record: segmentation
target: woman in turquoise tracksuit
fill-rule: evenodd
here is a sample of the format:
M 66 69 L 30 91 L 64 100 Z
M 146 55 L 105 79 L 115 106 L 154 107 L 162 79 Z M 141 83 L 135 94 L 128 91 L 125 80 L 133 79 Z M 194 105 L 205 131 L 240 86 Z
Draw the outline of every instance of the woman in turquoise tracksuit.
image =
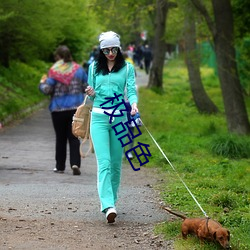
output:
M 93 108 L 91 116 L 91 126 L 90 130 L 96 156 L 98 169 L 97 178 L 97 184 L 98 192 L 101 204 L 101 211 L 105 213 L 108 223 L 113 223 L 117 215 L 115 205 L 117 200 L 117 196 L 120 183 L 123 148 L 118 138 L 128 133 L 127 130 L 118 136 L 112 126 L 122 122 L 123 123 L 127 121 L 126 111 L 123 116 L 113 118 L 110 124 L 110 117 L 103 111 L 112 112 L 113 110 L 102 109 L 102 107 L 113 107 L 121 102 L 124 97 L 124 92 L 126 92 L 127 97 L 132 107 L 131 115 L 135 115 L 138 111 L 137 104 L 137 97 L 135 81 L 135 71 L 133 65 L 125 62 L 120 49 L 120 44 L 119 35 L 111 31 L 102 33 L 99 37 L 100 47 L 100 51 L 98 59 L 89 66 L 88 82 L 89 86 L 87 87 L 86 92 L 93 101 Z M 113 100 L 113 102 L 107 102 L 108 98 L 114 97 L 114 94 L 122 96 Z M 121 105 L 117 109 L 114 114 L 120 114 L 119 109 L 125 109 L 125 105 Z

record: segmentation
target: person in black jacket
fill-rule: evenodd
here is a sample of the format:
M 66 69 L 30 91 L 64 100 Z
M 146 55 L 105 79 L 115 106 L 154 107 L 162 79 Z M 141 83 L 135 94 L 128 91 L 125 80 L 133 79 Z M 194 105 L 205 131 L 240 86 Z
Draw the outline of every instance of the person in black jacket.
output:
M 150 67 L 153 56 L 152 57 L 152 52 L 148 45 L 146 43 L 143 55 L 144 59 L 144 63 L 146 75 L 147 73 L 148 75 Z

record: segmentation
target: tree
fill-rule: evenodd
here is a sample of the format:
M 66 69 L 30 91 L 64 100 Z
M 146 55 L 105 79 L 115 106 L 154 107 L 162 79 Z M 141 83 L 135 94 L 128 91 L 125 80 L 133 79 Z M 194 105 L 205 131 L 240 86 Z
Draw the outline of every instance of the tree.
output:
M 92 5 L 96 14 L 98 22 L 102 25 L 103 29 L 100 31 L 112 30 L 118 33 L 121 37 L 122 46 L 125 50 L 126 45 L 132 42 L 139 43 L 141 42 L 140 33 L 147 27 L 148 34 L 151 35 L 152 25 L 153 27 L 152 21 L 154 14 L 154 4 L 155 0 L 142 0 L 138 1 L 130 0 L 124 0 L 120 1 L 114 0 L 110 0 L 107 5 L 107 0 L 93 0 Z
M 169 9 L 178 6 L 174 3 L 170 2 L 167 0 L 157 0 L 156 3 L 155 27 L 155 31 L 153 45 L 154 53 L 152 65 L 150 72 L 148 87 L 156 87 L 160 89 L 164 88 L 163 87 L 163 83 L 162 79 L 163 75 L 163 70 L 165 58 L 166 48 L 166 43 L 164 39 L 164 38 L 166 27 L 167 14 Z
M 188 71 L 189 79 L 191 90 L 196 106 L 200 113 L 207 113 L 209 114 L 218 112 L 218 108 L 216 106 L 211 100 L 207 94 L 202 83 L 200 72 L 200 59 L 199 55 L 197 51 L 196 36 L 196 31 L 195 18 L 193 13 L 193 7 L 188 2 L 185 8 L 185 24 L 184 33 L 185 47 L 184 47 L 186 58 L 186 62 Z
M 222 93 L 228 129 L 231 132 L 239 134 L 250 134 L 250 125 L 244 100 L 243 93 L 238 74 L 234 44 L 233 19 L 232 9 L 231 7 L 230 0 L 212 0 L 212 4 L 214 16 L 214 22 L 203 3 L 199 0 L 191 0 L 194 5 L 197 9 L 204 17 L 212 35 L 218 68 L 218 72 Z
M 248 0 L 232 0 L 232 4 L 234 19 L 234 26 L 235 30 L 236 42 L 238 66 L 240 77 L 241 84 L 244 89 L 244 94 L 250 96 L 250 81 L 249 83 L 250 75 L 250 28 L 249 30 L 250 24 L 250 13 L 246 10 L 250 8 L 250 1 Z
M 89 1 L 82 0 L 71 2 L 62 0 L 52 1 L 36 0 L 34 9 L 34 0 L 19 1 L 13 0 L 1 0 L 0 3 L 0 64 L 8 67 L 11 59 L 27 62 L 37 59 L 48 60 L 55 48 L 60 44 L 65 43 L 71 49 L 74 59 L 82 60 L 83 52 L 89 45 L 89 50 L 93 45 L 94 29 L 89 27 L 95 26 L 95 20 L 91 15 L 92 11 L 85 11 Z

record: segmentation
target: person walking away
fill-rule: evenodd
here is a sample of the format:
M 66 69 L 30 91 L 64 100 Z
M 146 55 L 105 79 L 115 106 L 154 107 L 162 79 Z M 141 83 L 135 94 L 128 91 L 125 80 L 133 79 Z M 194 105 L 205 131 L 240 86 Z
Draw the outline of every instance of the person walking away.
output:
M 48 77 L 43 77 L 39 85 L 39 89 L 43 94 L 51 96 L 49 107 L 51 113 L 52 121 L 56 137 L 55 155 L 56 165 L 53 171 L 56 173 L 64 173 L 66 166 L 67 142 L 69 142 L 69 149 L 70 165 L 73 171 L 73 175 L 80 175 L 81 173 L 80 169 L 81 163 L 81 159 L 79 150 L 80 142 L 72 133 L 72 118 L 77 108 L 84 101 L 84 91 L 86 87 L 87 79 L 87 74 L 80 65 L 73 61 L 70 50 L 67 46 L 62 45 L 57 48 L 54 55 L 56 60 L 57 60 L 48 72 Z
M 116 33 L 111 31 L 101 33 L 99 37 L 100 47 L 100 51 L 98 59 L 89 66 L 88 81 L 89 85 L 86 89 L 86 92 L 93 101 L 93 107 L 91 117 L 90 131 L 93 142 L 97 163 L 97 186 L 101 207 L 101 212 L 106 214 L 107 223 L 114 223 L 117 215 L 116 204 L 118 197 L 118 191 L 120 184 L 123 149 L 120 141 L 119 141 L 115 131 L 112 127 L 116 125 L 127 121 L 126 111 L 123 116 L 114 116 L 110 124 L 110 117 L 104 113 L 104 111 L 115 112 L 114 110 L 99 108 L 105 103 L 105 108 L 112 108 L 116 105 L 120 104 L 123 97 L 124 100 L 125 88 L 127 93 L 127 97 L 131 106 L 131 115 L 135 115 L 138 111 L 137 104 L 137 97 L 135 85 L 135 71 L 133 65 L 125 62 L 124 58 L 121 52 L 120 41 L 120 36 Z M 123 96 L 118 100 L 115 97 L 113 102 L 107 102 L 107 98 L 111 98 L 114 94 Z M 124 134 L 128 133 L 125 130 Z M 120 113 L 117 109 L 116 112 Z
M 89 58 L 86 64 L 86 68 L 88 72 L 88 68 L 91 63 L 95 60 L 96 60 L 98 56 L 99 50 L 97 46 L 94 46 L 91 52 L 90 53 Z
M 147 73 L 148 75 L 150 67 L 152 59 L 153 58 L 151 50 L 147 44 L 146 43 L 145 48 L 143 54 L 144 59 L 144 63 L 146 75 Z
M 143 69 L 143 61 L 142 63 L 143 55 L 143 48 L 141 44 L 140 44 L 135 48 L 135 52 L 134 52 L 136 55 L 136 62 L 137 66 L 141 69 Z

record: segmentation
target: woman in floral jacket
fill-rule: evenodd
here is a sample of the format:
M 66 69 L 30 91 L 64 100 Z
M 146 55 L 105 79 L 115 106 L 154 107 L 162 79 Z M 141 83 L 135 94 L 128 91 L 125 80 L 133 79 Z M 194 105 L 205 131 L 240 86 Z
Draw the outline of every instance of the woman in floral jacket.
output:
M 67 141 L 69 142 L 70 158 L 70 165 L 73 171 L 73 175 L 81 175 L 80 171 L 81 159 L 79 151 L 79 140 L 72 133 L 72 118 L 77 108 L 84 101 L 84 91 L 86 87 L 87 79 L 87 75 L 83 68 L 80 65 L 73 61 L 70 51 L 67 46 L 59 46 L 55 52 L 55 57 L 57 60 L 53 66 L 50 69 L 47 77 L 42 78 L 39 87 L 40 91 L 46 95 L 50 95 L 51 97 L 49 108 L 51 115 L 56 137 L 56 150 L 55 155 L 56 165 L 53 172 L 60 173 L 64 173 L 66 166 L 67 145 Z

